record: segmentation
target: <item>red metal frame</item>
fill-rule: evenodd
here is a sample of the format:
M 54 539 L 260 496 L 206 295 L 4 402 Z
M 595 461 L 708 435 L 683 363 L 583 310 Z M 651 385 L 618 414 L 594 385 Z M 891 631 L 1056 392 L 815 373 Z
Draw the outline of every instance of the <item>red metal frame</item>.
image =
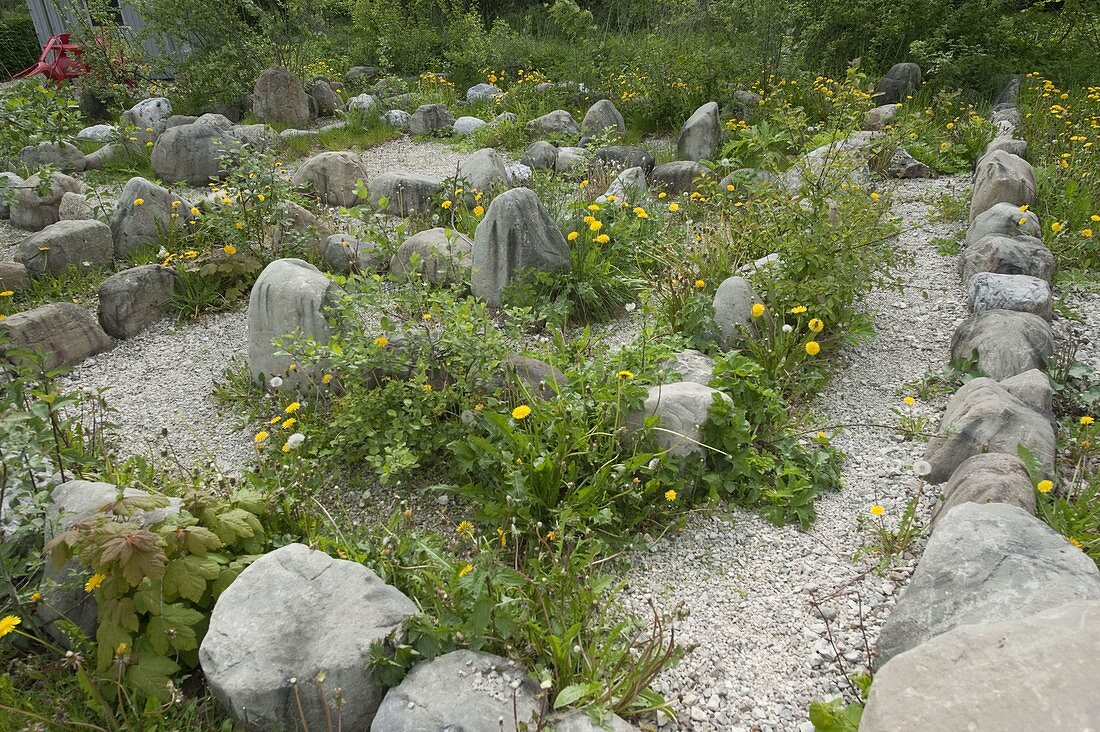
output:
M 81 62 L 82 50 L 79 44 L 71 42 L 71 34 L 65 33 L 50 38 L 43 49 L 40 59 L 35 65 L 16 74 L 14 78 L 23 78 L 39 74 L 56 81 L 71 79 L 86 73 L 87 67 Z

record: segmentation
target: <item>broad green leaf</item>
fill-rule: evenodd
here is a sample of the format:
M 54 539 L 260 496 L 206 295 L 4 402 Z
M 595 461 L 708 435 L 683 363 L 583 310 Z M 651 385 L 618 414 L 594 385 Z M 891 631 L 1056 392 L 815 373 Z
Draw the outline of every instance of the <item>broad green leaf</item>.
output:
M 182 597 L 196 602 L 200 601 L 206 589 L 207 581 L 217 579 L 221 570 L 217 563 L 208 557 L 190 555 L 169 561 L 163 582 L 165 598 L 170 599 Z

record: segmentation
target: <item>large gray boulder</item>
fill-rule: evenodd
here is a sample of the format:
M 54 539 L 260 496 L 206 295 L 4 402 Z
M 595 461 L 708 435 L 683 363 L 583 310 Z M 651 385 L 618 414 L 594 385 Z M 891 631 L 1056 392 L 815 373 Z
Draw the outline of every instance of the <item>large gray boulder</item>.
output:
M 455 120 L 452 127 L 453 134 L 457 136 L 466 136 L 487 125 L 488 123 L 478 117 L 470 116 L 462 116 Z
M 915 63 L 907 62 L 895 64 L 876 85 L 872 97 L 873 102 L 878 105 L 893 104 L 905 101 L 906 96 L 912 94 L 920 84 L 922 80 L 921 68 Z
M 388 691 L 370 728 L 371 732 L 425 732 L 429 730 L 475 732 L 516 732 L 537 727 L 542 707 L 539 683 L 515 662 L 495 655 L 460 649 L 414 667 L 400 684 Z
M 1010 392 L 1004 386 L 989 378 L 981 377 L 972 380 L 962 387 L 949 401 L 937 436 L 931 439 L 924 457 L 931 467 L 927 480 L 931 483 L 943 483 L 968 457 L 989 452 L 1017 455 L 1019 445 L 1027 448 L 1036 458 L 1045 475 L 1053 475 L 1055 460 L 1055 431 L 1048 417 Z
M 996 379 L 1004 379 L 1032 369 L 1044 369 L 1045 360 L 1054 354 L 1053 336 L 1050 324 L 1037 315 L 1010 310 L 987 310 L 975 314 L 959 324 L 952 338 L 951 345 L 952 359 L 977 359 L 978 370 L 984 375 Z
M 968 283 L 977 275 L 984 272 L 1006 275 L 1025 275 L 1041 279 L 1049 283 L 1054 275 L 1056 263 L 1053 255 L 1040 239 L 1029 236 L 1008 236 L 1001 234 L 990 234 L 973 242 L 962 251 L 960 257 L 960 273 L 963 281 Z
M 356 205 L 358 198 L 355 191 L 357 182 L 367 178 L 367 173 L 362 161 L 358 156 L 351 152 L 322 152 L 306 160 L 292 177 L 292 183 L 301 189 L 308 190 L 317 196 L 324 204 L 332 206 L 350 207 Z
M 694 192 L 701 182 L 714 177 L 712 171 L 702 164 L 692 161 L 673 161 L 655 167 L 652 171 L 651 177 L 653 185 L 671 195 Z
M 65 272 L 71 266 L 83 272 L 95 268 L 109 268 L 113 260 L 114 250 L 110 227 L 101 222 L 93 220 L 65 220 L 50 225 L 25 239 L 16 247 L 13 259 L 24 264 L 31 275 L 58 274 Z
M 527 124 L 527 130 L 542 135 L 558 135 L 564 137 L 575 137 L 580 135 L 581 127 L 568 111 L 558 109 L 531 120 Z
M 67 192 L 62 195 L 61 202 L 58 209 L 59 220 L 63 221 L 68 220 L 75 220 L 94 219 L 95 215 L 88 201 L 84 195 L 76 193 Z
M 565 374 L 548 363 L 536 358 L 517 355 L 510 355 L 501 360 L 499 371 L 490 382 L 496 386 L 506 391 L 509 398 L 519 401 L 526 401 L 533 394 L 544 400 L 553 399 L 569 382 Z
M 222 115 L 208 114 L 199 118 L 195 123 L 168 128 L 158 137 L 151 156 L 152 167 L 160 179 L 169 183 L 182 181 L 193 186 L 204 186 L 222 175 L 222 156 L 233 147 L 235 139 L 230 133 L 233 124 Z
M 884 172 L 889 177 L 899 179 L 923 179 L 932 177 L 932 172 L 928 165 L 917 160 L 905 148 L 897 148 L 885 165 Z
M 403 110 L 396 109 L 392 109 L 382 114 L 382 120 L 388 125 L 396 129 L 408 131 L 409 123 L 411 115 Z
M 430 213 L 433 209 L 433 201 L 443 188 L 443 181 L 425 176 L 408 173 L 395 173 L 391 172 L 380 175 L 371 179 L 368 185 L 369 203 L 377 209 L 398 216 L 404 217 L 420 213 Z
M 338 288 L 313 265 L 298 259 L 289 258 L 275 261 L 266 266 L 251 290 L 247 314 L 248 359 L 253 376 L 261 385 L 274 376 L 282 377 L 285 389 L 292 390 L 319 377 L 324 368 L 324 364 L 305 365 L 287 341 L 299 337 L 308 337 L 319 343 L 327 344 L 333 331 L 325 310 L 335 301 Z M 273 345 L 276 340 L 285 341 L 283 346 Z
M 658 446 L 673 456 L 683 456 L 691 454 L 706 454 L 702 443 L 701 427 L 707 422 L 709 410 L 715 399 L 721 399 L 731 403 L 731 398 L 721 391 L 696 382 L 674 382 L 649 387 L 647 396 L 640 411 L 633 412 L 627 416 L 628 425 L 635 430 L 640 428 L 646 418 L 654 415 L 658 416 L 658 426 L 653 435 Z
M 17 228 L 29 231 L 39 231 L 60 220 L 59 209 L 63 195 L 68 192 L 83 193 L 85 188 L 81 182 L 63 173 L 56 172 L 49 175 L 48 185 L 42 184 L 43 178 L 37 173 L 31 176 L 21 183 L 11 183 L 17 189 L 14 198 L 11 202 L 9 212 L 11 224 Z M 44 189 L 41 196 L 38 189 L 41 184 Z
M 98 292 L 99 310 L 99 320 L 105 332 L 115 338 L 122 339 L 131 338 L 164 317 L 174 296 L 178 276 L 174 270 L 154 264 L 147 264 L 121 271 L 107 278 L 101 285 Z
M 696 161 L 713 159 L 716 153 L 720 137 L 718 106 L 716 102 L 708 102 L 700 107 L 690 116 L 681 129 L 677 142 L 677 158 L 682 161 Z
M 970 218 L 971 222 L 998 203 L 1006 203 L 1018 206 L 1034 204 L 1036 197 L 1036 184 L 1034 170 L 1031 165 L 1021 158 L 1002 150 L 995 150 L 982 158 L 976 169 L 971 204 Z
M 318 117 L 333 117 L 344 108 L 343 102 L 339 95 L 334 91 L 332 85 L 326 80 L 322 78 L 315 78 L 309 84 L 307 92 L 313 99 L 316 104 Z
M 274 123 L 300 129 L 307 127 L 310 121 L 310 98 L 297 76 L 286 68 L 272 68 L 261 72 L 255 84 L 253 92 L 253 112 L 256 118 L 264 122 Z
M 723 281 L 716 290 L 713 300 L 714 318 L 718 331 L 720 345 L 725 349 L 730 349 L 752 326 L 753 319 L 752 312 L 753 305 L 762 302 L 749 280 L 739 276 L 732 276 Z
M 1027 141 L 1008 136 L 1000 136 L 993 139 L 985 148 L 982 158 L 995 151 L 1000 150 L 1025 159 L 1028 146 Z M 979 159 L 979 166 L 982 160 Z
M 982 624 L 961 626 L 894 658 L 877 672 L 859 727 L 860 732 L 927 732 L 933 730 L 1051 730 L 1092 730 L 1100 716 L 1100 695 L 1096 694 L 1095 681 L 1100 673 L 1100 602 L 1072 602 L 1029 616 Z
M 350 234 L 334 234 L 326 238 L 322 254 L 324 261 L 332 271 L 343 273 L 368 273 L 380 271 L 384 261 L 381 250 L 376 242 L 368 240 L 362 240 Z
M 648 193 L 648 187 L 644 170 L 640 167 L 632 167 L 619 172 L 603 194 L 596 199 L 599 204 L 611 200 L 620 203 L 631 203 L 643 199 Z
M 133 128 L 128 135 L 136 138 L 134 146 L 144 149 L 146 142 L 153 141 L 166 129 L 167 121 L 172 115 L 172 106 L 169 100 L 163 97 L 156 97 L 140 101 L 122 113 L 122 123 Z
M 68 142 L 43 142 L 25 147 L 18 154 L 19 161 L 29 169 L 34 170 L 48 166 L 63 172 L 80 172 L 85 170 L 86 164 L 84 153 L 80 149 Z
M 674 354 L 672 359 L 663 362 L 662 366 L 667 369 L 676 373 L 680 377 L 671 381 L 693 382 L 707 386 L 713 377 L 714 359 L 694 349 L 687 349 Z
M 393 276 L 404 279 L 411 279 L 417 274 L 432 285 L 459 284 L 471 277 L 473 241 L 459 232 L 439 227 L 420 232 L 405 240 L 394 255 L 390 264 L 390 271 Z
M 507 169 L 507 162 L 504 157 L 493 148 L 484 148 L 475 152 L 462 162 L 457 171 L 457 178 L 465 183 L 465 189 L 482 192 L 489 195 L 493 195 L 499 191 L 511 187 L 513 183 L 512 178 Z
M 1036 509 L 1035 487 L 1023 462 L 1018 456 L 1001 453 L 987 453 L 973 456 L 962 462 L 954 472 L 943 490 L 943 497 L 936 506 L 930 521 L 930 527 L 934 529 L 939 520 L 957 506 L 968 503 L 980 504 L 999 503 L 1015 506 L 1034 516 Z
M 533 170 L 554 170 L 557 161 L 558 153 L 557 147 L 546 141 L 536 141 L 527 148 L 519 160 L 520 163 L 527 166 Z
M 453 129 L 454 119 L 448 108 L 442 104 L 432 104 L 419 106 L 408 120 L 408 133 L 415 136 L 428 135 L 441 131 Z
M 869 131 L 880 131 L 894 120 L 900 108 L 900 104 L 885 104 L 874 108 L 865 113 L 864 118 L 863 129 Z
M 180 219 L 187 216 L 192 204 L 169 190 L 140 177 L 134 177 L 127 182 L 122 191 L 110 220 L 110 226 L 114 242 L 115 256 L 122 258 L 147 245 L 159 244 Z
M 369 116 L 377 115 L 379 106 L 378 102 L 374 96 L 368 93 L 363 93 L 349 98 L 346 110 L 362 120 Z M 405 111 L 401 113 L 405 115 L 406 123 L 409 116 Z
M 503 90 L 493 84 L 483 83 L 479 83 L 468 89 L 466 93 L 466 98 L 467 102 L 487 101 L 491 101 L 495 98 L 504 94 Z
M 587 167 L 590 156 L 590 154 L 585 148 L 565 146 L 559 148 L 554 170 L 558 173 L 568 173 L 578 171 Z
M 332 715 L 338 714 L 342 727 L 351 730 L 367 730 L 387 690 L 367 673 L 372 644 L 399 630 L 402 620 L 418 611 L 416 605 L 398 590 L 384 583 L 374 572 L 359 563 L 337 559 L 299 544 L 290 544 L 258 558 L 239 575 L 219 597 L 210 616 L 209 629 L 198 652 L 205 679 L 221 704 L 247 729 L 268 732 L 290 732 L 301 729 L 325 730 Z M 336 690 L 340 690 L 340 705 L 333 702 Z
M 593 137 L 608 134 L 622 138 L 626 133 L 626 125 L 622 115 L 611 101 L 604 99 L 596 102 L 588 109 L 581 123 L 581 134 L 580 145 L 585 146 Z
M 43 367 L 48 370 L 63 366 L 74 366 L 88 358 L 113 348 L 114 342 L 102 329 L 94 316 L 85 308 L 70 302 L 50 304 L 11 315 L 0 322 L 0 332 L 4 333 L 15 348 L 42 353 L 45 357 Z
M 72 622 L 87 635 L 95 637 L 98 615 L 96 595 L 83 590 L 90 571 L 76 559 L 56 566 L 52 558 L 48 555 L 39 589 L 43 599 L 35 605 L 36 614 L 47 632 L 57 641 L 67 646 L 73 640 L 58 621 Z M 43 533 L 45 542 L 49 543 L 59 534 L 94 515 L 104 513 L 120 498 L 145 498 L 151 494 L 137 488 L 121 488 L 113 484 L 75 479 L 57 485 L 50 492 Z M 177 513 L 181 502 L 179 498 L 171 498 L 163 508 L 135 511 L 127 518 L 143 528 L 147 528 L 161 521 L 170 514 Z
M 0 171 L 0 219 L 10 219 L 10 204 L 8 198 L 8 189 L 17 188 L 23 184 L 23 179 L 15 174 L 7 171 Z
M 26 287 L 30 282 L 29 275 L 26 266 L 19 262 L 3 260 L 0 260 L 0 291 L 18 291 Z
M 1019 274 L 999 274 L 985 272 L 973 275 L 967 283 L 967 289 L 971 310 L 976 313 L 992 310 L 1009 310 L 1030 313 L 1038 316 L 1049 322 L 1052 317 L 1052 295 L 1049 283 L 1045 279 Z
M 107 143 L 115 140 L 118 135 L 118 129 L 115 125 L 107 124 L 96 124 L 81 129 L 76 135 L 76 140 L 81 141 L 100 143 Z
M 637 167 L 642 168 L 647 177 L 651 174 L 655 165 L 655 157 L 642 147 L 638 146 L 625 146 L 617 145 L 598 149 L 594 154 L 592 164 L 593 171 L 608 174 L 614 174 L 627 169 Z
M 1042 229 L 1036 214 L 1029 210 L 1020 212 L 1021 205 L 1004 202 L 1000 202 L 993 205 L 978 214 L 970 223 L 965 240 L 968 245 L 990 235 L 1040 237 L 1042 236 Z
M 955 507 L 939 520 L 909 584 L 883 626 L 877 647 L 879 665 L 889 663 L 890 659 L 956 627 L 1023 618 L 1074 600 L 1100 600 L 1100 571 L 1092 560 L 1040 519 L 1018 507 L 1002 503 L 967 503 Z
M 534 192 L 526 188 L 513 188 L 499 195 L 493 200 L 475 233 L 472 257 L 472 293 L 493 307 L 500 307 L 503 290 L 527 269 L 535 269 L 548 272 L 568 272 L 571 268 L 570 251 L 563 235 Z

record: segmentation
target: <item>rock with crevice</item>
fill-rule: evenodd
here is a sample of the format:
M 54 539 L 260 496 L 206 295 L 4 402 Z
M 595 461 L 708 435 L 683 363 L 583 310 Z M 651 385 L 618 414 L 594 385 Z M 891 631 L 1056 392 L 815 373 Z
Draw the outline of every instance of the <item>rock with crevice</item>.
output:
M 216 698 L 246 729 L 267 732 L 289 732 L 303 728 L 325 730 L 336 708 L 342 727 L 351 730 L 368 730 L 387 690 L 366 671 L 372 655 L 372 645 L 398 631 L 405 618 L 417 612 L 416 604 L 360 563 L 336 559 L 300 544 L 290 544 L 264 555 L 248 566 L 217 599 L 198 655 L 203 673 Z M 340 692 L 340 704 L 333 703 L 337 688 Z
M 922 81 L 922 71 L 917 64 L 910 62 L 901 62 L 893 65 L 879 82 L 875 86 L 872 96 L 873 102 L 878 105 L 893 104 L 906 101 L 906 97 L 912 94 L 920 85 Z
M 247 313 L 248 363 L 254 378 L 260 384 L 268 384 L 271 377 L 281 377 L 286 390 L 293 391 L 304 385 L 320 380 L 325 365 L 321 363 L 306 364 L 294 341 L 307 337 L 320 344 L 327 344 L 333 332 L 330 310 L 340 289 L 311 264 L 298 259 L 289 258 L 274 261 L 265 267 L 251 290 Z
M 951 359 L 976 360 L 979 372 L 994 379 L 1004 379 L 1032 369 L 1042 369 L 1054 352 L 1053 334 L 1049 323 L 1042 318 L 1029 312 L 999 309 L 992 309 L 976 313 L 959 324 L 952 338 L 951 345 Z
M 960 254 L 959 264 L 962 281 L 968 283 L 979 273 L 989 273 L 1005 275 L 1024 275 L 1041 279 L 1049 283 L 1053 278 L 1056 268 L 1056 262 L 1053 255 L 1040 239 L 1029 236 L 1009 236 L 1001 234 L 990 234 L 970 243 Z
M 429 135 L 446 130 L 452 130 L 455 121 L 449 109 L 444 104 L 428 104 L 419 106 L 408 120 L 408 130 L 411 135 L 418 136 Z
M 494 199 L 476 230 L 472 255 L 472 292 L 492 307 L 500 307 L 505 288 L 528 270 L 562 273 L 571 270 L 570 250 L 560 230 L 534 192 L 526 188 L 513 188 L 501 194 Z
M 178 275 L 173 269 L 154 264 L 147 264 L 121 271 L 107 278 L 100 286 L 98 293 L 99 320 L 105 332 L 114 338 L 123 339 L 132 338 L 158 321 L 167 314 L 176 290 Z
M 910 582 L 882 628 L 877 647 L 879 665 L 956 627 L 1024 618 L 1059 605 L 1080 600 L 1100 600 L 1100 571 L 1092 560 L 1042 520 L 1016 506 L 1003 503 L 963 503 L 941 516 Z
M 1049 322 L 1052 317 L 1052 295 L 1050 286 L 1047 280 L 1022 274 L 1001 274 L 984 272 L 973 275 L 967 283 L 968 296 L 972 312 L 978 313 L 990 310 L 1009 310 L 1034 314 Z
M 1100 695 L 1095 693 L 1095 680 L 1100 674 L 1100 601 L 1067 603 L 1036 614 L 1001 621 L 958 627 L 894 658 L 877 671 L 860 723 L 860 732 L 927 732 L 931 730 L 1091 730 L 1100 718 Z
M 416 665 L 399 685 L 388 691 L 370 728 L 371 732 L 419 732 L 428 730 L 482 732 L 514 732 L 536 728 L 541 713 L 543 693 L 537 680 L 517 663 L 499 656 L 468 650 L 457 650 Z
M 14 348 L 39 354 L 43 357 L 42 366 L 48 370 L 63 366 L 74 366 L 89 358 L 114 347 L 114 341 L 105 333 L 96 319 L 87 309 L 70 302 L 49 304 L 13 314 L 0 322 L 0 330 Z M 10 353 L 5 356 L 13 358 L 16 362 L 30 364 L 30 360 Z
M 995 380 L 980 376 L 965 384 L 949 401 L 937 435 L 931 439 L 925 453 L 925 459 L 932 468 L 926 479 L 932 484 L 945 482 L 965 460 L 975 455 L 992 452 L 1017 455 L 1020 447 L 1026 448 L 1036 459 L 1041 470 L 1047 475 L 1054 475 L 1056 442 L 1054 428 L 1047 416 L 1015 396 Z
M 989 503 L 1002 503 L 1014 506 L 1032 515 L 1036 512 L 1035 488 L 1025 465 L 1018 456 L 1001 453 L 987 453 L 970 457 L 959 465 L 944 488 L 942 499 L 937 503 L 929 522 L 930 528 L 934 529 L 938 521 L 956 507 L 966 503 L 984 504 Z
M 714 102 L 708 102 L 696 110 L 688 119 L 681 128 L 677 142 L 677 158 L 682 161 L 697 161 L 713 159 L 717 151 L 721 133 L 719 124 L 718 105 Z
M 533 170 L 554 170 L 557 161 L 558 153 L 557 147 L 546 141 L 536 141 L 526 148 L 522 156 L 520 157 L 519 162 L 529 167 Z
M 581 127 L 568 111 L 558 109 L 531 120 L 527 124 L 527 129 L 538 134 L 549 135 L 557 135 L 570 138 L 577 138 L 581 133 Z

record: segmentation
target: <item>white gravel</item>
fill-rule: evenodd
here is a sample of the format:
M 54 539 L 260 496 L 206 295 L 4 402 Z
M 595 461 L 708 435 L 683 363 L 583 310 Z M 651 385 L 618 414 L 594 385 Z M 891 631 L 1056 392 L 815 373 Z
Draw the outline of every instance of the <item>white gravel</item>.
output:
M 910 554 L 884 578 L 871 570 L 877 560 L 852 556 L 870 537 L 863 527 L 872 504 L 884 505 L 888 524 L 892 526 L 911 497 L 921 495 L 917 516 L 927 518 L 937 491 L 913 477 L 912 464 L 923 456 L 924 442 L 900 442 L 893 430 L 849 427 L 833 443 L 850 456 L 843 470 L 844 489 L 818 500 L 819 519 L 807 534 L 794 527 L 775 527 L 751 511 L 734 509 L 723 515 L 708 511 L 692 514 L 683 530 L 667 535 L 634 559 L 627 602 L 637 613 L 646 614 L 646 597 L 669 609 L 681 602 L 690 614 L 679 626 L 678 640 L 699 646 L 676 667 L 664 673 L 655 685 L 679 712 L 679 727 L 696 730 L 813 730 L 806 715 L 810 701 L 834 697 L 847 687 L 843 676 L 867 665 L 865 645 L 873 649 L 877 633 L 916 561 Z M 965 223 L 929 224 L 928 193 L 960 191 L 968 182 L 962 178 L 900 182 L 894 194 L 893 210 L 906 227 L 923 226 L 900 234 L 898 247 L 915 258 L 901 268 L 906 291 L 875 291 L 866 303 L 875 320 L 876 338 L 844 354 L 846 365 L 812 406 L 830 424 L 897 424 L 903 385 L 945 365 L 949 359 L 949 341 L 957 321 L 967 314 L 965 296 L 958 279 L 955 258 L 942 256 L 928 242 L 935 236 L 950 236 Z M 839 597 L 822 601 L 844 669 L 826 638 L 826 624 L 810 605 L 811 597 L 823 598 L 840 591 Z M 947 397 L 916 406 L 934 429 Z M 867 644 L 858 628 L 861 604 Z
M 114 349 L 82 362 L 65 380 L 74 388 L 106 389 L 107 405 L 115 411 L 111 419 L 117 426 L 120 456 L 145 455 L 159 457 L 162 450 L 167 449 L 170 458 L 191 469 L 211 460 L 223 472 L 240 472 L 254 455 L 250 430 L 241 430 L 241 419 L 215 402 L 212 394 L 215 381 L 220 381 L 228 364 L 246 355 L 246 322 L 243 310 L 202 317 L 198 321 L 179 323 L 164 321 L 133 338 L 119 342 Z
M 402 137 L 368 149 L 363 151 L 360 156 L 364 163 L 369 179 L 387 172 L 405 172 L 443 179 L 454 176 L 461 162 L 470 156 L 468 152 L 457 151 L 445 144 L 437 142 L 415 140 L 408 137 Z

